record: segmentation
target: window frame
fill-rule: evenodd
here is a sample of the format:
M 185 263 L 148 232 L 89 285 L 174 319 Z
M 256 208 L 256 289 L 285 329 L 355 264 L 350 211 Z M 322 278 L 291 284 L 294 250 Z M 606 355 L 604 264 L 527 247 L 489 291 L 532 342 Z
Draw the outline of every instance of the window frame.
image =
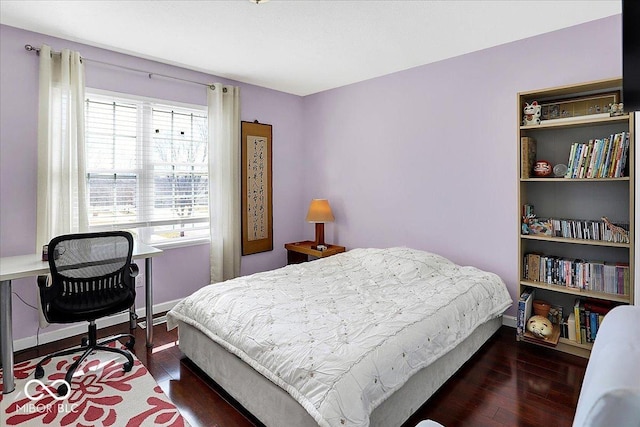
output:
M 141 197 L 145 188 L 149 188 L 148 183 L 154 181 L 154 176 L 152 167 L 153 163 L 149 156 L 145 155 L 145 145 L 150 144 L 153 138 L 152 131 L 152 109 L 156 106 L 160 106 L 200 110 L 208 119 L 208 111 L 207 106 L 125 93 L 86 87 L 84 98 L 99 97 L 111 98 L 117 102 L 142 104 L 137 108 L 136 131 L 136 155 L 138 159 L 134 172 L 140 176 L 137 185 L 137 191 L 138 205 L 143 211 L 138 214 L 135 223 L 123 223 L 113 222 L 107 225 L 89 225 L 89 231 L 104 231 L 118 229 L 131 230 L 143 243 L 166 249 L 199 245 L 210 243 L 210 217 L 205 219 L 179 220 L 155 220 L 151 226 L 148 220 L 141 219 L 150 217 L 149 209 L 154 209 L 152 205 L 141 201 Z M 208 224 L 209 233 L 205 236 L 190 238 L 167 239 L 162 241 L 151 241 L 152 227 L 160 227 L 164 225 L 192 224 Z M 91 174 L 101 173 L 87 167 L 87 207 L 90 203 L 89 178 Z M 88 127 L 85 122 L 85 136 L 88 132 Z M 120 171 L 125 175 L 129 171 Z M 207 201 L 207 209 L 209 209 L 209 201 Z M 206 156 L 208 161 L 209 151 Z

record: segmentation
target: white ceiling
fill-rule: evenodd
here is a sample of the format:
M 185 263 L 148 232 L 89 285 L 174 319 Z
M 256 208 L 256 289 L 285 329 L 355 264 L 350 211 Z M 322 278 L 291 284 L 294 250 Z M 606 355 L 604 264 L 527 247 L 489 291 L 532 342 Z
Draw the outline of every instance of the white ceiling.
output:
M 91 1 L 0 0 L 0 20 L 3 24 L 179 66 L 298 95 L 306 95 L 566 27 L 621 13 L 621 0 L 593 1 L 519 1 L 456 1 L 272 0 L 266 3 L 254 4 L 247 0 L 209 1 L 149 1 Z

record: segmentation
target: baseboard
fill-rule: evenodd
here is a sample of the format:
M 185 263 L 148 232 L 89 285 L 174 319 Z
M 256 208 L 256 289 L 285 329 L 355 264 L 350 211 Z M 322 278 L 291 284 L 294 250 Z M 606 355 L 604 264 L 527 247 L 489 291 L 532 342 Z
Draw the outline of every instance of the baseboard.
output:
M 506 326 L 513 328 L 516 328 L 517 325 L 515 316 L 509 316 L 503 315 L 503 319 L 502 323 L 505 327 Z
M 37 346 L 37 345 L 51 342 L 82 334 L 86 334 L 87 330 L 87 323 L 83 322 L 49 332 L 41 332 L 47 330 L 42 328 L 38 338 L 36 335 L 16 340 L 14 340 L 14 351 L 18 351 Z M 129 312 L 124 312 L 119 314 L 96 320 L 98 329 L 127 322 L 129 321 Z M 161 313 L 171 309 L 182 299 L 180 299 L 153 305 L 153 313 Z M 145 307 L 135 309 L 139 320 L 145 319 Z

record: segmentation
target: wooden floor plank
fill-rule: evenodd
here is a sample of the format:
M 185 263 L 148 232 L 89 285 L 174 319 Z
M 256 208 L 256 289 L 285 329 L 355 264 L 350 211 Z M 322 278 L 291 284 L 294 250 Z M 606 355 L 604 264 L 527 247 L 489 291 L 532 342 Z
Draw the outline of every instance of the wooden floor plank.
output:
M 570 427 L 586 366 L 586 359 L 515 341 L 513 328 L 502 327 L 460 370 L 402 426 L 412 427 L 424 419 L 433 419 L 447 427 L 464 426 L 482 427 L 531 426 L 549 425 Z M 177 330 L 167 331 L 164 324 L 154 326 L 154 349 L 147 349 L 145 345 L 145 329 L 135 329 L 136 340 L 135 353 L 192 426 L 242 427 L 261 426 L 260 422 L 249 414 L 181 353 L 178 346 Z M 16 362 L 44 356 L 49 353 L 79 344 L 79 336 L 15 353 Z M 99 337 L 123 332 L 126 324 L 109 327 L 99 331 Z

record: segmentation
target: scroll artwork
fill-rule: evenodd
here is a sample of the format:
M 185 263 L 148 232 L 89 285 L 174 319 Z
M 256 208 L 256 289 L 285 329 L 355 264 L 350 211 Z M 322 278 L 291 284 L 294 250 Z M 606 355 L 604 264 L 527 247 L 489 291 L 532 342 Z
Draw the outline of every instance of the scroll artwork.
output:
M 246 255 L 273 250 L 272 182 L 272 126 L 255 122 L 246 122 L 241 122 L 242 164 L 242 254 Z

